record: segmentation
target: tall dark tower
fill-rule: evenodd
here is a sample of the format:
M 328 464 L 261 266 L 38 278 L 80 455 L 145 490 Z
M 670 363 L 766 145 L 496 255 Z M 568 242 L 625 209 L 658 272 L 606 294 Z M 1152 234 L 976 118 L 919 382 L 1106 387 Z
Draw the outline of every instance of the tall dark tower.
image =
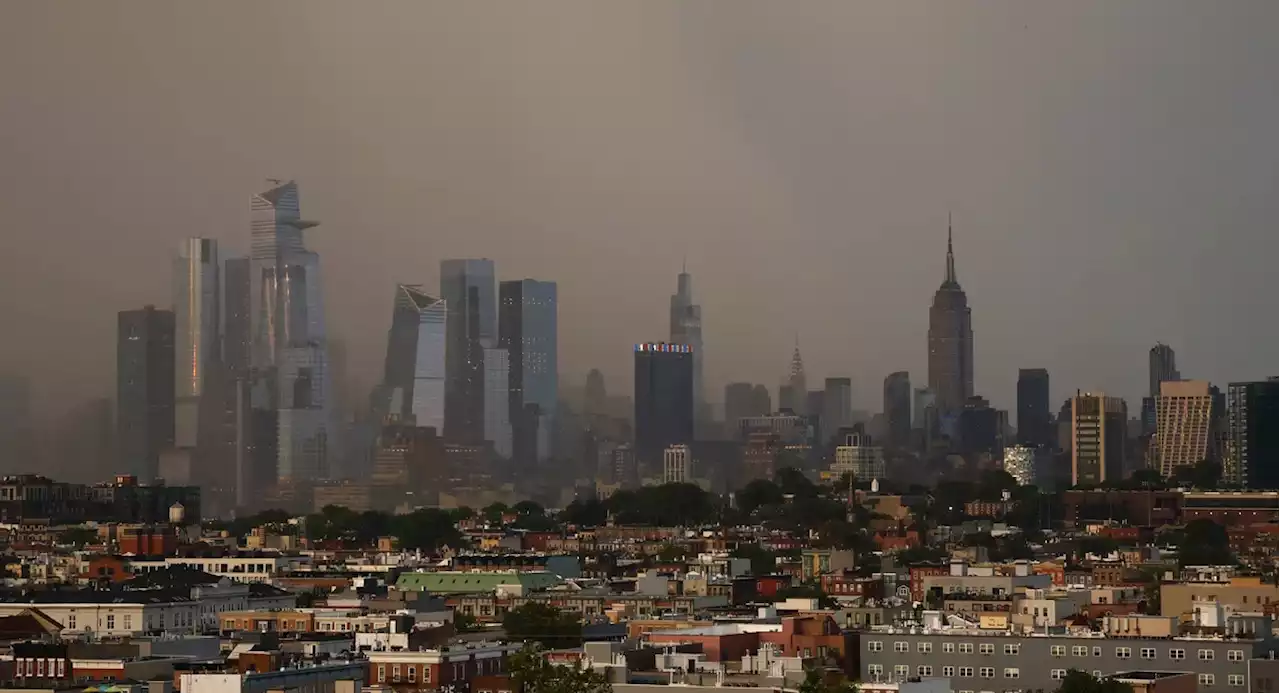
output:
M 971 325 L 971 314 L 966 295 L 957 280 L 949 218 L 945 278 L 934 297 L 930 312 L 929 330 L 928 385 L 936 394 L 936 405 L 944 413 L 956 413 L 963 409 L 967 399 L 973 395 L 973 335 Z
M 661 463 L 663 451 L 670 445 L 693 443 L 694 434 L 694 364 L 692 347 L 688 345 L 647 343 L 635 345 L 635 387 L 634 391 L 636 456 L 641 468 L 652 471 Z
M 1048 446 L 1052 444 L 1055 432 L 1050 422 L 1049 387 L 1049 374 L 1046 369 L 1033 368 L 1031 369 L 1020 369 L 1017 384 L 1017 435 L 1019 444 L 1033 447 Z
M 139 310 L 123 311 L 118 314 L 117 355 L 117 439 L 120 467 L 149 484 L 157 476 L 160 452 L 174 444 L 175 355 L 174 350 L 175 317 L 173 312 L 148 306 Z

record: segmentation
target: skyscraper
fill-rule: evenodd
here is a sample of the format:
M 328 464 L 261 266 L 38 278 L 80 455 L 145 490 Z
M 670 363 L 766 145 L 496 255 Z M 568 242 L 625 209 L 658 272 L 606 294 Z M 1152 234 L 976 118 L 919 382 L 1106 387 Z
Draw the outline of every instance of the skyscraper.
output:
M 852 425 L 852 383 L 850 378 L 844 377 L 829 377 L 824 380 L 824 387 L 822 400 L 821 423 L 825 438 L 829 437 L 841 428 Z
M 592 368 L 587 375 L 585 389 L 585 406 L 584 411 L 589 417 L 605 415 L 607 406 L 607 392 L 603 375 L 600 370 Z
M 693 355 L 691 346 L 657 343 L 642 343 L 634 347 L 635 403 L 635 446 L 638 464 L 646 471 L 656 470 L 662 461 L 663 451 L 671 445 L 692 443 L 694 435 L 693 386 Z
M 693 302 L 691 277 L 683 268 L 678 277 L 677 292 L 670 297 L 670 343 L 688 345 L 692 348 L 694 364 L 694 397 L 695 415 L 702 416 L 705 403 L 705 395 L 702 377 L 703 353 L 701 307 Z
M 779 390 L 780 409 L 789 409 L 795 414 L 802 416 L 806 414 L 808 392 L 804 367 L 797 338 L 790 365 L 788 379 L 784 388 Z
M 329 449 L 331 442 L 330 389 L 319 255 L 306 249 L 302 232 L 319 224 L 300 217 L 299 193 L 297 183 L 272 181 L 275 187 L 253 196 L 251 204 L 250 307 L 253 428 L 254 447 L 259 451 L 274 449 L 277 481 L 312 480 L 329 476 Z
M 513 458 L 524 464 L 549 459 L 551 451 L 551 440 L 558 404 L 557 285 L 553 282 L 526 279 L 500 282 L 499 290 L 498 347 L 507 350 L 509 361 L 509 396 L 510 420 L 513 431 Z
M 966 295 L 957 280 L 950 225 L 949 222 L 945 278 L 935 295 L 930 311 L 929 329 L 928 386 L 937 396 L 937 406 L 944 415 L 956 414 L 963 408 L 966 401 L 974 393 L 973 370 L 973 334 L 971 324 L 971 314 Z
M 1017 436 L 1019 445 L 1033 447 L 1048 446 L 1053 443 L 1054 433 L 1050 417 L 1049 392 L 1049 375 L 1047 369 L 1035 368 L 1033 369 L 1020 369 L 1017 384 Z
M 147 483 L 157 476 L 160 453 L 174 444 L 174 373 L 174 313 L 148 306 L 139 310 L 125 311 L 118 313 L 117 354 L 117 428 L 118 462 L 121 467 Z
M 912 425 L 912 391 L 909 373 L 905 371 L 893 372 L 885 378 L 883 385 L 883 409 L 888 423 L 888 443 L 891 448 L 905 448 L 910 444 Z
M 1108 481 L 1119 481 L 1124 474 L 1127 431 L 1127 406 L 1122 398 L 1104 396 L 1100 393 L 1079 393 L 1067 402 L 1070 406 L 1071 484 L 1096 486 Z
M 1252 489 L 1276 489 L 1278 485 L 1277 467 L 1278 445 L 1277 419 L 1280 415 L 1277 408 L 1280 385 L 1275 377 L 1265 381 L 1229 383 L 1227 393 L 1229 444 L 1227 459 L 1224 468 L 1224 480 L 1232 484 Z
M 494 264 L 490 259 L 450 259 L 441 262 L 440 295 L 449 305 L 445 418 L 444 435 L 448 441 L 474 443 L 484 440 L 484 348 L 494 346 L 498 335 Z
M 484 401 L 485 405 L 485 419 L 484 434 L 485 440 L 493 444 L 495 452 L 504 458 L 510 458 L 512 454 L 513 433 L 510 418 L 510 360 L 506 349 L 495 347 L 484 349 L 485 385 Z
M 200 439 L 211 434 L 210 416 L 221 409 L 223 403 L 210 400 L 210 388 L 214 386 L 213 379 L 221 376 L 220 305 L 221 300 L 220 269 L 216 240 L 204 238 L 189 238 L 180 244 L 174 264 L 174 286 L 175 420 L 174 443 L 177 448 L 195 449 L 200 442 L 207 445 L 210 441 Z
M 754 416 L 763 416 L 771 413 L 771 404 L 767 389 L 762 385 L 756 385 L 746 382 L 728 384 L 725 389 L 725 420 L 727 429 L 735 439 L 739 437 L 740 431 L 739 423 L 742 418 Z
M 395 291 L 392 321 L 388 336 L 383 383 L 383 396 L 387 398 L 386 413 L 396 417 L 402 425 L 434 428 L 439 436 L 445 424 L 445 393 L 447 326 L 447 301 L 424 292 L 419 285 L 398 284 Z
M 1182 379 L 1176 365 L 1175 351 L 1170 347 L 1162 343 L 1158 343 L 1149 350 L 1149 396 L 1155 398 L 1161 395 L 1160 383 L 1167 381 L 1174 381 Z
M 1160 394 L 1156 401 L 1157 407 L 1157 423 L 1154 443 L 1158 468 L 1163 476 L 1172 477 L 1179 468 L 1194 465 L 1210 457 L 1211 445 L 1211 427 L 1214 410 L 1214 395 L 1207 381 L 1162 380 L 1160 384 Z
M 222 326 L 222 362 L 231 374 L 241 377 L 247 376 L 250 367 L 252 346 L 250 272 L 251 261 L 249 257 L 238 257 L 225 260 L 221 282 L 223 291 L 222 306 L 223 321 Z

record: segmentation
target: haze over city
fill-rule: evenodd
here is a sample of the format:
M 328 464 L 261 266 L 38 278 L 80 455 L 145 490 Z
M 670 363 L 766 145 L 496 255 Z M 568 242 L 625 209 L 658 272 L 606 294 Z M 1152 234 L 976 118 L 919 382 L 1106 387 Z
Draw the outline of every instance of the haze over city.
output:
M 778 387 L 798 336 L 810 377 L 850 376 L 855 407 L 878 411 L 884 375 L 902 369 L 924 384 L 928 306 L 943 276 L 948 213 L 953 218 L 957 272 L 973 311 L 975 392 L 1012 409 L 1018 367 L 1045 367 L 1052 373 L 1054 407 L 1078 387 L 1124 396 L 1133 412 L 1147 387 L 1146 350 L 1158 340 L 1176 346 L 1183 375 L 1223 383 L 1269 376 L 1276 366 L 1275 3 L 1240 3 L 1224 14 L 1215 3 L 1151 2 L 849 3 L 735 3 L 731 14 L 708 4 L 654 2 L 535 5 L 305 2 L 172 4 L 14 2 L 0 7 L 6 38 L 0 45 L 0 219 L 4 226 L 0 271 L 0 362 L 32 379 L 41 413 L 57 413 L 71 401 L 114 391 L 116 311 L 172 303 L 170 260 L 179 241 L 195 235 L 218 239 L 226 257 L 248 251 L 249 201 L 269 177 L 299 180 L 305 217 L 321 222 L 306 241 L 322 258 L 329 332 L 346 346 L 352 376 L 368 387 L 380 376 L 395 282 L 438 286 L 441 259 L 493 258 L 499 279 L 535 277 L 559 283 L 560 381 L 578 389 L 591 367 L 603 370 L 611 393 L 631 392 L 632 343 L 667 338 L 668 299 L 686 262 L 702 312 L 708 398 L 719 401 L 727 382 L 745 380 Z

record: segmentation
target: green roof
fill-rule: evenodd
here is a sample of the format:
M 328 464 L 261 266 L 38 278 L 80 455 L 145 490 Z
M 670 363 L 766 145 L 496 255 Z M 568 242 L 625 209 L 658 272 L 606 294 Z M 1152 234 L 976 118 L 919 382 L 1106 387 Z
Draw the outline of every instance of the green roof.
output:
M 503 585 L 520 585 L 525 591 L 545 589 L 562 583 L 562 579 L 554 573 L 540 572 L 414 572 L 400 575 L 395 588 L 408 591 L 423 591 L 435 594 L 491 593 Z

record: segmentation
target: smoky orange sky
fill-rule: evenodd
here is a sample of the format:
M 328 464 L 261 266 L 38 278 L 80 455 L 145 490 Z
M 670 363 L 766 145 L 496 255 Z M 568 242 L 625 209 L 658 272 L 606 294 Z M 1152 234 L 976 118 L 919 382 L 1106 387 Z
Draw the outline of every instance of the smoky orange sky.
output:
M 322 256 L 329 324 L 349 350 L 350 370 L 368 386 L 379 371 L 396 281 L 437 286 L 441 258 L 491 257 L 501 278 L 544 278 L 560 283 L 560 373 L 568 387 L 599 366 L 613 392 L 630 392 L 631 343 L 666 338 L 668 298 L 685 257 L 704 313 L 707 384 L 714 401 L 734 379 L 779 384 L 798 333 L 811 382 L 833 374 L 853 377 L 856 407 L 879 410 L 883 376 L 905 368 L 923 386 L 928 304 L 942 277 L 947 215 L 953 213 L 959 278 L 974 310 L 976 391 L 1011 409 L 1018 367 L 1049 368 L 1055 405 L 1079 387 L 1125 396 L 1134 412 L 1147 385 L 1146 352 L 1158 340 L 1174 346 L 1183 375 L 1220 383 L 1271 376 L 1277 365 L 1276 3 L 1263 0 L 882 1 L 522 2 L 11 0 L 0 4 L 0 325 L 0 369 L 30 374 L 44 410 L 64 409 L 82 396 L 113 395 L 116 311 L 171 301 L 169 260 L 183 236 L 213 236 L 226 256 L 247 252 L 249 199 L 268 176 L 300 181 L 304 216 L 322 221 L 308 241 Z

